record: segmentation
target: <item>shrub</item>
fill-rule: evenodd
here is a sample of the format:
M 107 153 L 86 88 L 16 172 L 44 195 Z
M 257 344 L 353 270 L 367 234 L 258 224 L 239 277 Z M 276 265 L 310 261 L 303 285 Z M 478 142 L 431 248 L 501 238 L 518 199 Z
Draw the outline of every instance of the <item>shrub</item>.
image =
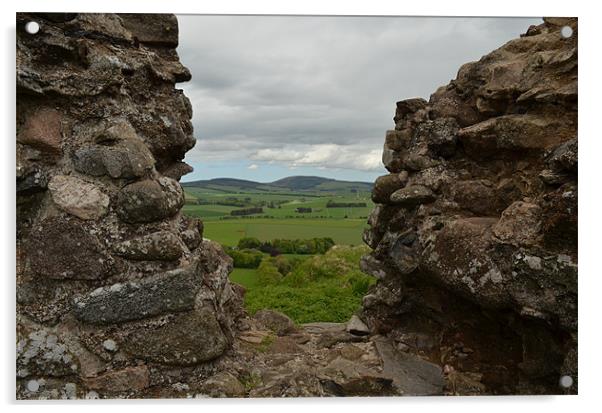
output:
M 261 207 L 251 207 L 253 208 L 248 208 L 233 210 L 230 213 L 231 216 L 241 216 L 245 215 L 262 214 L 263 212 L 263 208 Z
M 264 256 L 260 251 L 252 249 L 247 249 L 239 250 L 231 248 L 224 248 L 225 252 L 233 259 L 233 264 L 235 268 L 258 268 Z
M 241 249 L 257 249 L 261 246 L 261 242 L 257 238 L 249 237 L 243 237 L 245 238 L 241 238 L 238 242 L 238 248 Z
M 308 259 L 289 259 L 283 256 L 263 259 L 257 271 L 260 286 L 246 291 L 245 304 L 250 313 L 267 308 L 281 311 L 298 323 L 323 321 L 328 322 L 343 322 L 348 320 L 361 304 L 361 300 L 375 280 L 359 270 L 359 258 L 370 250 L 365 246 L 353 247 L 344 247 L 338 246 L 329 250 L 325 255 L 312 257 Z
M 263 259 L 257 269 L 257 276 L 259 285 L 263 287 L 269 286 L 271 288 L 272 285 L 278 283 L 283 277 L 274 263 L 267 259 Z

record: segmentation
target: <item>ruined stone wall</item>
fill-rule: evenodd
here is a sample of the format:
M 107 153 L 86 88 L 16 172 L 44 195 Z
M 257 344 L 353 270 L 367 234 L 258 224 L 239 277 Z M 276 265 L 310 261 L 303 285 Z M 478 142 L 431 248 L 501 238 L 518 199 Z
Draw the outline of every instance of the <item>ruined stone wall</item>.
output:
M 374 332 L 384 333 L 396 339 L 399 348 L 422 355 L 441 365 L 459 393 L 559 393 L 558 378 L 563 374 L 571 375 L 575 383 L 567 392 L 577 392 L 577 18 L 547 18 L 542 25 L 530 27 L 525 34 L 478 60 L 461 66 L 456 79 L 436 91 L 428 101 L 418 98 L 398 102 L 394 119 L 396 130 L 387 131 L 382 160 L 390 174 L 377 178 L 372 199 L 378 204 L 371 215 L 364 240 L 375 251 L 362 259 L 362 269 L 378 278 L 377 286 L 363 300 L 363 315 Z M 564 39 L 560 29 L 567 24 L 573 30 L 572 36 Z
M 178 179 L 192 169 L 181 160 L 194 145 L 191 103 L 174 84 L 191 79 L 189 71 L 180 63 L 176 50 L 178 43 L 178 24 L 174 15 L 18 13 L 17 19 L 17 398 L 136 397 L 169 397 L 178 383 L 183 386 L 212 372 L 212 361 L 229 349 L 241 311 L 241 291 L 227 281 L 232 262 L 217 244 L 202 239 L 202 222 L 181 215 L 184 198 Z M 42 29 L 36 34 L 28 34 L 23 28 L 27 21 L 37 21 Z

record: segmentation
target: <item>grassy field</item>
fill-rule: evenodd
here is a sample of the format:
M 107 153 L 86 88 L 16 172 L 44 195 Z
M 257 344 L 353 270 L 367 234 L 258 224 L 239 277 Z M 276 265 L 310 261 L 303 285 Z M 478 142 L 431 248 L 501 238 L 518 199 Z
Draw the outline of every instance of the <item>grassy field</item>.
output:
M 254 237 L 266 242 L 275 238 L 298 239 L 305 239 L 317 237 L 332 237 L 337 244 L 348 245 L 358 245 L 362 243 L 361 235 L 373 205 L 368 192 L 351 192 L 347 190 L 337 190 L 335 183 L 322 183 L 320 191 L 295 192 L 285 188 L 269 191 L 253 188 L 249 189 L 214 185 L 207 187 L 185 187 L 187 203 L 183 209 L 185 214 L 200 218 L 204 221 L 205 229 L 204 236 L 227 246 L 235 246 L 241 237 Z M 263 213 L 232 218 L 231 211 L 262 204 Z M 327 202 L 344 203 L 363 203 L 367 206 L 327 208 Z M 221 205 L 228 200 L 240 202 L 243 206 Z M 298 212 L 296 208 L 311 208 L 311 212 Z M 324 190 L 330 186 L 336 189 L 330 191 Z
M 269 241 L 277 238 L 292 239 L 307 239 L 317 237 L 331 237 L 337 244 L 352 245 L 358 245 L 362 243 L 361 236 L 363 229 L 366 225 L 365 220 L 359 219 L 316 219 L 294 218 L 284 219 L 240 218 L 242 219 L 217 221 L 213 220 L 205 220 L 204 237 L 218 242 L 223 245 L 230 246 L 235 246 L 240 238 L 247 237 L 255 237 L 262 241 Z
M 230 279 L 235 282 L 243 286 L 248 290 L 252 289 L 258 286 L 258 281 L 256 273 L 256 269 L 234 268 L 230 275 Z

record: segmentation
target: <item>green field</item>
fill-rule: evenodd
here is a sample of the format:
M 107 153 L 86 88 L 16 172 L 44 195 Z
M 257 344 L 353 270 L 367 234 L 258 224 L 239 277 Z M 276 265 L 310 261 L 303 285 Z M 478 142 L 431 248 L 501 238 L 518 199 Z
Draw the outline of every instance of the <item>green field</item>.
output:
M 235 246 L 241 237 L 255 237 L 265 242 L 276 238 L 295 239 L 305 239 L 317 237 L 331 237 L 337 244 L 358 245 L 362 243 L 361 237 L 367 218 L 373 206 L 367 184 L 329 180 L 312 177 L 290 177 L 273 184 L 265 184 L 233 179 L 222 179 L 185 184 L 186 204 L 183 209 L 185 214 L 203 219 L 205 227 L 204 236 L 227 246 Z M 251 215 L 232 217 L 231 211 L 260 206 L 264 212 Z M 366 204 L 363 206 L 327 207 L 328 202 L 342 204 Z M 231 202 L 238 205 L 223 205 Z M 311 212 L 306 212 L 307 208 L 311 208 Z M 305 211 L 298 210 L 305 207 Z
M 244 287 L 248 290 L 258 286 L 258 281 L 256 273 L 256 269 L 234 268 L 230 275 L 230 279 L 234 282 L 238 283 Z
M 301 218 L 281 219 L 248 219 L 243 219 L 216 221 L 212 220 L 205 220 L 204 237 L 215 241 L 227 246 L 235 246 L 240 238 L 247 237 L 255 237 L 262 241 L 269 241 L 277 238 L 290 239 L 307 239 L 317 237 L 331 237 L 337 244 L 354 245 L 360 245 L 362 232 L 366 225 L 365 220 L 357 219 L 305 219 Z
M 335 218 L 343 219 L 348 218 L 366 218 L 372 209 L 373 204 L 368 194 L 346 195 L 324 195 L 294 194 L 284 195 L 269 193 L 263 194 L 253 193 L 231 194 L 221 193 L 215 194 L 190 188 L 186 188 L 188 202 L 184 207 L 184 211 L 189 215 L 212 220 L 230 216 L 230 211 L 242 208 L 240 207 L 216 204 L 228 198 L 236 197 L 237 199 L 244 200 L 254 205 L 260 202 L 284 202 L 277 207 L 271 209 L 268 205 L 263 207 L 263 213 L 255 216 L 267 216 L 277 218 L 316 218 L 320 219 Z M 328 201 L 343 203 L 365 203 L 366 207 L 348 207 L 326 208 Z M 312 212 L 299 213 L 295 210 L 299 208 L 312 208 Z M 200 200 L 215 203 L 198 205 L 193 202 Z

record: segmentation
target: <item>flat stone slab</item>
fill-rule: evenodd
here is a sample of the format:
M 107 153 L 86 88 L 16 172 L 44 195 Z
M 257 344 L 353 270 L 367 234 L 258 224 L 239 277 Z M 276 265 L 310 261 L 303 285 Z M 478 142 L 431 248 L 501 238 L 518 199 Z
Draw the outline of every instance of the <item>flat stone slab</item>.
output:
M 341 332 L 345 331 L 346 325 L 345 323 L 320 322 L 319 322 L 311 323 L 302 324 L 302 328 L 307 332 L 311 334 L 319 334 L 329 332 Z
M 264 339 L 270 335 L 269 331 L 250 330 L 241 333 L 238 337 L 239 339 L 248 343 L 255 344 L 260 344 Z
M 191 310 L 194 306 L 196 295 L 201 285 L 201 279 L 195 273 L 194 268 L 187 268 L 170 271 L 166 273 L 146 278 L 141 281 L 115 284 L 95 290 L 85 296 L 75 300 L 73 307 L 73 312 L 78 319 L 85 322 L 95 324 L 111 324 L 143 319 L 162 314 Z
M 383 376 L 392 378 L 395 385 L 405 396 L 419 396 L 442 395 L 445 383 L 441 368 L 435 364 L 424 360 L 414 355 L 397 351 L 389 340 L 385 338 L 375 338 L 374 342 L 383 364 Z
M 222 354 L 228 347 L 228 341 L 221 328 L 215 316 L 215 310 L 211 308 L 202 308 L 200 309 L 178 314 L 162 325 L 142 327 L 138 329 L 123 343 L 126 351 L 145 360 L 162 364 L 184 366 L 194 365 L 214 359 Z

